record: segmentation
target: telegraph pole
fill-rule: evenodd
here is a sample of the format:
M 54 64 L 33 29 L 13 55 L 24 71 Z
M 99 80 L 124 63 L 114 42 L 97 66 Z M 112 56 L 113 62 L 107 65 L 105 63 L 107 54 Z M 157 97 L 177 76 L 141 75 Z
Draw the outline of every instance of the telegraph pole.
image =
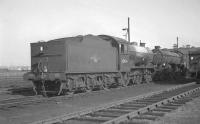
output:
M 127 39 L 128 36 L 128 41 L 130 44 L 130 18 L 128 16 L 128 27 L 126 28 L 121 29 L 124 31 L 126 31 L 126 35 L 125 35 Z
M 177 50 L 178 48 L 178 40 L 179 40 L 177 35 Z
M 127 29 L 128 33 L 128 42 L 130 43 L 131 42 L 130 35 L 130 18 L 128 16 L 128 31 Z

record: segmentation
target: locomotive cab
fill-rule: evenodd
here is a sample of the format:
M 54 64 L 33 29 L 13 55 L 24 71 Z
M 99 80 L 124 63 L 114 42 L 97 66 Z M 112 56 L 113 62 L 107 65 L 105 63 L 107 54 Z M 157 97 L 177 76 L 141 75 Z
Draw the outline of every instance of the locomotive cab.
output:
M 130 63 L 131 65 L 129 58 L 130 60 L 129 56 L 128 47 L 129 44 L 125 42 L 124 43 L 120 43 L 119 45 L 120 49 L 120 56 L 119 54 L 120 58 L 120 70 L 126 72 L 127 70 L 127 73 L 130 69 Z
M 128 75 L 129 78 L 128 84 L 139 84 L 145 82 L 150 82 L 151 80 L 151 74 L 153 69 L 153 65 L 151 63 L 153 58 L 153 54 L 150 49 L 149 49 L 145 47 L 145 43 L 141 43 L 138 47 L 136 42 L 128 43 L 130 42 L 120 42 L 120 70 L 124 75 Z

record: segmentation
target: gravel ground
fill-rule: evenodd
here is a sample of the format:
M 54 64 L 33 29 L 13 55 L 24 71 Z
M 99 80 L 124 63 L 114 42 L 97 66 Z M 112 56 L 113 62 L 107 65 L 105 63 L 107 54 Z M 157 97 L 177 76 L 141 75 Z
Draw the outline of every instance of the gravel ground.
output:
M 91 93 L 86 95 L 80 96 L 71 97 L 64 102 L 60 101 L 61 102 L 50 102 L 37 105 L 29 105 L 13 108 L 2 110 L 0 110 L 0 124 L 23 124 L 32 122 L 49 118 L 68 113 L 70 113 L 82 110 L 87 108 L 92 107 L 98 106 L 106 103 L 113 102 L 120 100 L 125 99 L 147 93 L 160 90 L 165 89 L 176 86 L 177 85 L 164 85 L 149 83 L 151 84 L 147 84 L 137 85 L 132 87 L 120 89 L 116 90 L 116 89 L 109 90 L 111 91 L 99 92 Z
M 26 71 L 3 71 L 5 72 L 0 72 L 0 100 L 5 99 L 13 98 L 17 98 L 26 96 L 30 96 L 34 94 L 32 90 L 32 83 L 29 81 L 24 81 L 23 78 L 24 73 L 26 73 Z
M 1 83 L 3 82 L 0 82 L 0 100 L 14 98 L 16 98 L 28 96 L 33 96 L 34 94 L 33 90 L 32 89 L 32 83 L 30 82 L 18 82 L 17 80 L 15 84 L 12 82 L 13 83 L 7 82 L 6 86 L 5 84 L 4 86 L 5 82 Z
M 180 107 L 176 110 L 172 112 L 167 114 L 159 120 L 155 122 L 152 123 L 157 124 L 200 124 L 200 97 L 197 98 L 193 100 L 194 101 L 189 102 L 184 105 Z

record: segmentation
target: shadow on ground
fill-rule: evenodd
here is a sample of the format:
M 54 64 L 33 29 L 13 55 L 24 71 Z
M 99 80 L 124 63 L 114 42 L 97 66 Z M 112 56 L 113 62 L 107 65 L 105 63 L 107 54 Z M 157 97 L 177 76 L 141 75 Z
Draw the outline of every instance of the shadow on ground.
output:
M 18 95 L 27 96 L 31 96 L 35 95 L 35 94 L 32 87 L 16 87 L 8 89 L 9 93 L 9 94 L 14 95 Z
M 162 81 L 154 81 L 154 83 L 159 84 L 184 84 L 194 82 L 199 82 L 195 79 L 189 79 L 181 78 L 179 79 L 174 80 Z

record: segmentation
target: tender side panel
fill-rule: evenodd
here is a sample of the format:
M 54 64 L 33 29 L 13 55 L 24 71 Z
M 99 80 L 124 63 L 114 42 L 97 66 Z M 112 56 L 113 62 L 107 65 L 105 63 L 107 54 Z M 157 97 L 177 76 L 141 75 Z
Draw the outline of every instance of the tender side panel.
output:
M 117 71 L 117 51 L 116 47 L 113 47 L 109 41 L 107 41 L 103 40 L 98 37 L 94 36 L 85 36 L 81 41 L 75 42 L 70 42 L 68 45 L 67 53 L 68 55 L 68 72 L 85 72 L 83 73 L 92 72 L 113 72 Z
M 40 42 L 31 44 L 31 62 L 32 70 L 37 69 L 38 67 L 43 69 L 47 68 L 47 72 L 65 72 L 66 62 L 65 55 L 66 57 L 65 46 L 65 42 L 63 41 L 51 41 L 49 42 Z M 38 65 L 39 63 L 39 67 Z

